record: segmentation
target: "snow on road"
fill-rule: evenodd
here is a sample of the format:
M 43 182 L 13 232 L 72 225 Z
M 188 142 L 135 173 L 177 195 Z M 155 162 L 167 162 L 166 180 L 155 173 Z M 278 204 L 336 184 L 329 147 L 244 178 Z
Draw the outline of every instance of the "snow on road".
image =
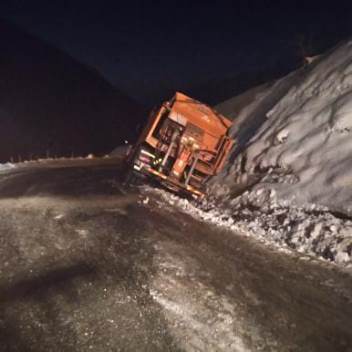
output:
M 243 315 L 225 294 L 219 294 L 214 288 L 199 281 L 197 277 L 202 271 L 197 261 L 186 254 L 178 253 L 177 247 L 171 242 L 165 241 L 155 246 L 156 254 L 154 258 L 154 265 L 159 268 L 153 281 L 150 293 L 154 300 L 163 307 L 167 321 L 175 337 L 186 351 L 204 351 L 208 350 L 221 351 L 236 351 L 240 352 L 251 351 L 243 339 L 249 329 L 253 329 L 253 341 L 260 333 L 244 319 Z

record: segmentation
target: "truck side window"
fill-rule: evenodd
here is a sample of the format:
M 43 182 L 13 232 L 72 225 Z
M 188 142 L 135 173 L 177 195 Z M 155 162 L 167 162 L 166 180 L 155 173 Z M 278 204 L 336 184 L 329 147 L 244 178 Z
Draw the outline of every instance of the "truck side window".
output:
M 160 132 L 164 124 L 164 123 L 168 116 L 168 112 L 166 110 L 163 115 L 161 117 L 159 121 L 157 126 L 155 128 L 152 134 L 154 138 L 159 138 L 160 134 Z

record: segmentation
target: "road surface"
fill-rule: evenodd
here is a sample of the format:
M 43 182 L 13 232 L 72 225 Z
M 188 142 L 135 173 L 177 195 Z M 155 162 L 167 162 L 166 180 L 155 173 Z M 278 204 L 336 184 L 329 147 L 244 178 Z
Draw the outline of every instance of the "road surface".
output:
M 0 351 L 279 351 L 352 351 L 352 277 L 333 266 L 308 257 L 281 253 L 240 235 L 199 222 L 181 211 L 165 203 L 155 194 L 144 188 L 125 189 L 121 183 L 121 164 L 113 160 L 79 160 L 34 164 L 0 172 Z

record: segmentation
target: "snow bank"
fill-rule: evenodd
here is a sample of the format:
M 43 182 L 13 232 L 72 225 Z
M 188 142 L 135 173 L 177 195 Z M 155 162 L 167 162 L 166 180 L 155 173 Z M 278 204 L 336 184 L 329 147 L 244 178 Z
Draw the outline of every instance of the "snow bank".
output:
M 4 164 L 0 164 L 0 171 L 11 169 L 16 167 L 16 165 L 11 163 L 6 163 Z
M 215 195 L 231 198 L 231 192 L 238 190 L 239 186 L 246 187 L 251 184 L 259 182 L 270 173 L 265 182 L 266 186 L 276 191 L 279 202 L 294 204 L 298 206 L 317 204 L 352 216 L 352 62 L 352 40 L 337 47 L 326 55 L 321 57 L 311 64 L 285 77 L 269 87 L 265 86 L 253 93 L 246 105 L 237 107 L 238 98 L 221 104 L 217 108 L 220 112 L 237 116 L 231 133 L 237 142 L 227 168 L 213 183 L 212 189 Z
M 352 40 L 340 45 L 308 65 L 275 82 L 254 88 L 217 106 L 217 110 L 226 115 L 235 119 L 231 132 L 236 142 L 224 171 L 212 180 L 209 187 L 213 205 L 208 205 L 207 212 L 227 227 L 242 230 L 265 241 L 330 260 L 342 265 L 352 267 L 352 86 Z

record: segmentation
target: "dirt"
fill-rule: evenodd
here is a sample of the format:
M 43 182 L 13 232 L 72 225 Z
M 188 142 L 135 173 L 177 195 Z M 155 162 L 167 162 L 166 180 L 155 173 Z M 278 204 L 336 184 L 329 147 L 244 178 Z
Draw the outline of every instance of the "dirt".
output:
M 201 223 L 166 203 L 143 188 L 123 188 L 121 181 L 123 168 L 120 162 L 108 160 L 43 163 L 0 173 L 0 351 L 275 351 L 352 351 L 352 276 L 333 266 L 302 255 L 288 255 L 263 246 L 248 238 Z

